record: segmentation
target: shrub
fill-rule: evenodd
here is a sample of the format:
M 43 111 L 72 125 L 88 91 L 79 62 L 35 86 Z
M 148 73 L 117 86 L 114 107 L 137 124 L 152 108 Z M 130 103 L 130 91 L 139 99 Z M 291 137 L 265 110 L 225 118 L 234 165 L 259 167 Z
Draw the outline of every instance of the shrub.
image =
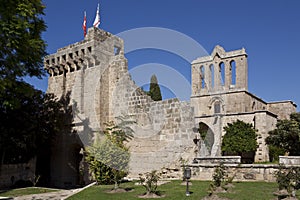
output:
M 298 167 L 294 167 L 286 169 L 284 166 L 280 165 L 279 170 L 275 172 L 275 175 L 279 190 L 283 190 L 286 189 L 290 196 L 291 194 L 292 196 L 293 191 L 300 189 L 300 168 Z
M 145 173 L 146 174 L 139 174 L 139 183 L 143 186 L 145 187 L 146 191 L 146 195 L 153 194 L 157 194 L 158 191 L 157 190 L 158 185 L 157 185 L 160 178 L 160 173 L 159 175 L 155 169 L 154 171 Z

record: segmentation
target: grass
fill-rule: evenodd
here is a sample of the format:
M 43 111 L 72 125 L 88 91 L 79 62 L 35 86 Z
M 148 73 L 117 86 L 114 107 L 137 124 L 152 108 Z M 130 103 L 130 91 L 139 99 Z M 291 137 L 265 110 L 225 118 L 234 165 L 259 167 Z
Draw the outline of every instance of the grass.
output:
M 225 193 L 217 194 L 221 197 L 225 197 L 230 199 L 249 200 L 258 200 L 277 199 L 273 194 L 277 189 L 277 183 L 257 182 L 236 182 L 232 193 Z M 120 187 L 127 188 L 132 188 L 133 190 L 129 192 L 123 193 L 117 193 L 113 194 L 105 192 L 109 190 L 114 186 L 106 186 L 102 185 L 98 186 L 93 186 L 67 199 L 70 200 L 93 199 L 118 200 L 125 200 L 139 199 L 138 195 L 144 194 L 145 190 L 142 186 L 137 186 L 132 183 L 123 183 Z M 199 200 L 207 195 L 207 190 L 209 186 L 210 182 L 206 181 L 192 181 L 190 188 L 191 195 L 188 197 L 185 196 L 186 187 L 185 185 L 181 185 L 182 181 L 172 181 L 172 182 L 162 185 L 158 187 L 159 191 L 166 197 L 160 199 L 167 200 L 182 200 L 186 199 L 193 200 Z M 300 194 L 297 193 L 298 198 Z
M 6 191 L 0 192 L 0 196 L 11 197 L 23 196 L 25 195 L 36 194 L 52 192 L 60 191 L 56 189 L 41 188 L 35 187 L 27 187 L 29 188 L 24 188 L 8 190 Z

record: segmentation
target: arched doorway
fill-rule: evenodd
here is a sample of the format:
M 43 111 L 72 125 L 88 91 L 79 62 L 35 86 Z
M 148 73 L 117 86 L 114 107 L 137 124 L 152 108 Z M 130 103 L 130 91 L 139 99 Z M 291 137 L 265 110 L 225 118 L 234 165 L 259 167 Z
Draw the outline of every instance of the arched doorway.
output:
M 209 156 L 211 155 L 211 151 L 214 143 L 214 134 L 212 130 L 208 125 L 203 122 L 199 122 L 199 124 L 198 133 L 200 134 L 199 151 L 199 156 Z

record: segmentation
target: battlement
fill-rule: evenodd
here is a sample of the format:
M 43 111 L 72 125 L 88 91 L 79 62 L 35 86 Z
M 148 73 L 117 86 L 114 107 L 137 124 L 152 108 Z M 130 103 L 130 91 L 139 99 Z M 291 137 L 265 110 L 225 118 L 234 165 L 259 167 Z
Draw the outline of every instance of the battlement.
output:
M 72 72 L 77 71 L 83 68 L 89 68 L 94 66 L 101 62 L 101 54 L 108 56 L 114 56 L 124 54 L 124 46 L 123 41 L 120 37 L 115 36 L 110 33 L 100 29 L 92 27 L 94 28 L 88 28 L 88 32 L 85 38 L 81 41 L 67 46 L 62 48 L 58 49 L 56 53 L 49 55 L 44 58 L 44 67 L 52 78 L 52 76 L 57 76 Z

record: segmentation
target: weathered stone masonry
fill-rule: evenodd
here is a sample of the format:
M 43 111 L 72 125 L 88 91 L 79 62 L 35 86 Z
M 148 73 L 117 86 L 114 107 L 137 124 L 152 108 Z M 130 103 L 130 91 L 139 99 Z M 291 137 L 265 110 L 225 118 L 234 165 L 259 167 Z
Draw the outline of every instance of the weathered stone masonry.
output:
M 199 58 L 192 62 L 192 89 L 191 104 L 195 111 L 195 119 L 197 123 L 201 122 L 205 124 L 212 130 L 215 142 L 211 148 L 211 152 L 209 156 L 216 156 L 221 155 L 221 151 L 220 147 L 222 137 L 225 133 L 223 127 L 230 123 L 238 119 L 248 123 L 252 123 L 258 131 L 258 140 L 259 146 L 256 152 L 255 161 L 268 161 L 268 149 L 265 140 L 269 131 L 274 129 L 278 118 L 281 119 L 288 118 L 291 113 L 296 111 L 296 105 L 290 101 L 268 103 L 248 92 L 248 72 L 247 55 L 245 49 L 238 50 L 227 52 L 220 46 L 216 46 L 211 55 Z
M 45 67 L 50 74 L 48 86 L 48 92 L 53 93 L 59 97 L 71 90 L 74 120 L 73 124 L 81 141 L 62 139 L 55 147 L 51 170 L 51 181 L 56 186 L 74 185 L 78 183 L 78 160 L 76 156 L 83 147 L 89 144 L 93 135 L 102 131 L 103 124 L 122 115 L 131 115 L 137 123 L 132 127 L 135 131 L 133 140 L 129 142 L 131 152 L 130 171 L 130 176 L 136 177 L 138 173 L 163 168 L 180 168 L 179 158 L 191 160 L 196 156 L 221 156 L 220 148 L 221 139 L 224 134 L 223 127 L 237 119 L 254 124 L 259 131 L 259 146 L 255 159 L 259 161 L 268 161 L 268 150 L 264 140 L 269 130 L 274 128 L 278 117 L 285 118 L 292 112 L 296 111 L 296 107 L 291 101 L 268 103 L 248 92 L 248 76 L 247 55 L 244 49 L 228 52 L 218 45 L 210 56 L 199 58 L 192 62 L 192 94 L 190 102 L 180 102 L 177 98 L 154 102 L 136 85 L 128 72 L 127 60 L 124 56 L 124 48 L 122 39 L 97 28 L 90 28 L 87 35 L 83 41 L 61 48 L 54 54 L 45 57 Z M 204 155 L 199 152 L 195 152 L 195 146 L 193 142 L 195 135 L 195 130 L 200 122 L 206 125 L 210 132 L 211 145 Z

